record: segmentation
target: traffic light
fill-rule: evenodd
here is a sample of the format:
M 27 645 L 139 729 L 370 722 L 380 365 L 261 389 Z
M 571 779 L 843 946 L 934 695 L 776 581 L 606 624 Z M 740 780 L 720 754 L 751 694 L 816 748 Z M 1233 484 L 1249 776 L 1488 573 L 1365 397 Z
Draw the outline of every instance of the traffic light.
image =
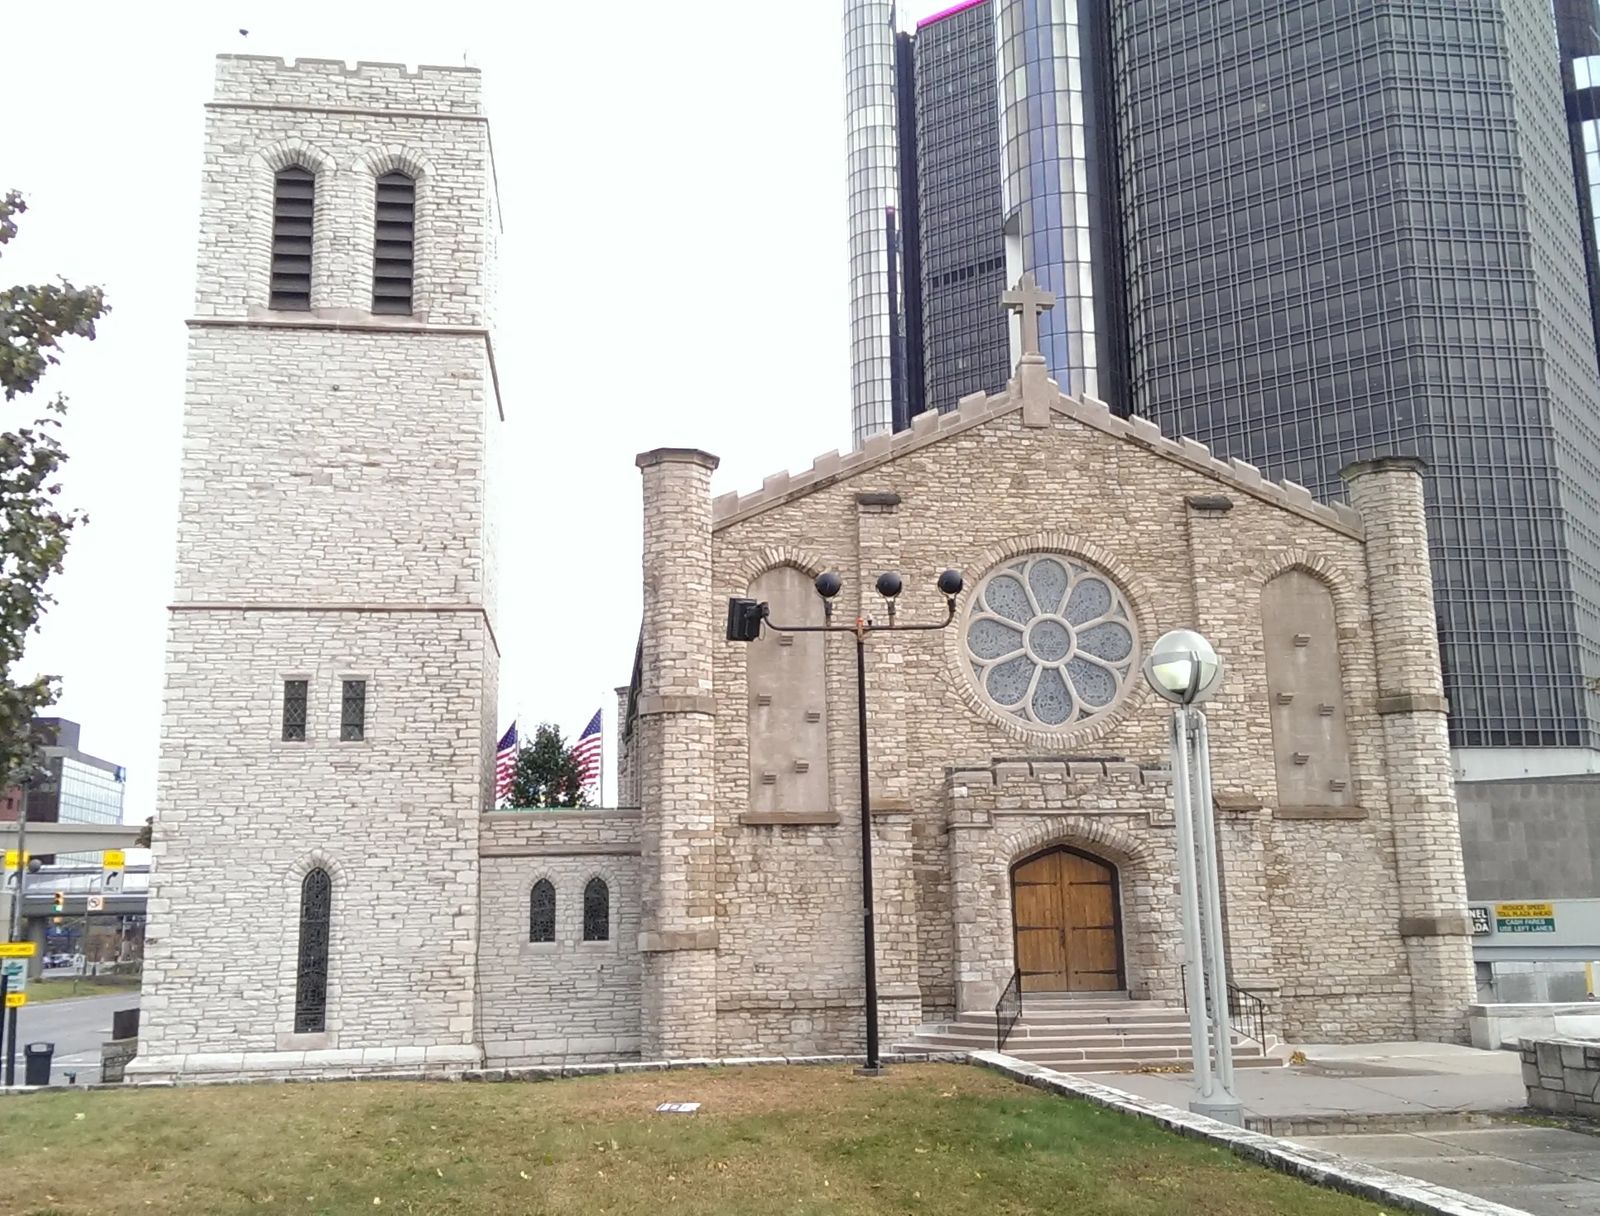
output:
M 57 914 L 63 913 L 65 909 L 66 895 L 63 890 L 55 890 L 53 897 L 53 912 Z

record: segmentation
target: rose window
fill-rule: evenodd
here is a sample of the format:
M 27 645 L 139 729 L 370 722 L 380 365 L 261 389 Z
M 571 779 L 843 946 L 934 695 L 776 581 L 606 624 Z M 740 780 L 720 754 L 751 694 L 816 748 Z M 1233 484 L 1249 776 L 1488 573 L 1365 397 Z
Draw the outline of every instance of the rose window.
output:
M 1009 560 L 981 579 L 971 602 L 965 627 L 964 653 L 981 696 L 994 707 L 1032 727 L 1055 730 L 1077 726 L 1104 713 L 1119 700 L 1132 678 L 1138 654 L 1134 618 L 1122 593 L 1106 575 L 1071 558 L 1040 554 Z

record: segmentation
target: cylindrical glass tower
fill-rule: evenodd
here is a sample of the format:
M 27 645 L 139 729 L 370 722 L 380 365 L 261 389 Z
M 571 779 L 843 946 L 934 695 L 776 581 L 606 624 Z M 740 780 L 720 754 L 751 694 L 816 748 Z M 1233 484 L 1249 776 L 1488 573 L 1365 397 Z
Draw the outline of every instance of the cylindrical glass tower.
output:
M 1078 0 L 996 0 L 994 11 L 1001 130 L 1002 198 L 1010 254 L 1012 278 L 1025 269 L 1058 298 L 1056 306 L 1041 318 L 1041 348 L 1053 376 L 1067 393 L 1101 397 L 1095 314 L 1095 260 L 1091 237 L 1090 197 L 1092 192 L 1084 91 L 1084 66 Z
M 896 332 L 901 314 L 898 225 L 899 207 L 895 54 L 892 0 L 846 0 L 844 30 L 848 178 L 853 441 L 858 448 L 873 433 L 893 426 L 895 382 Z

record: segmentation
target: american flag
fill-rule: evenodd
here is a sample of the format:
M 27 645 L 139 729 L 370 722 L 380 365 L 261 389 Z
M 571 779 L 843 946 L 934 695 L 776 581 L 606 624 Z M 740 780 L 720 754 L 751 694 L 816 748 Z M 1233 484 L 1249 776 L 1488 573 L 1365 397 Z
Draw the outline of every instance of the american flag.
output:
M 581 733 L 572 750 L 572 754 L 578 766 L 582 783 L 586 787 L 596 784 L 601 776 L 603 754 L 602 711 L 598 709 Z
M 510 796 L 517 762 L 518 742 L 517 726 L 515 720 L 500 740 L 497 748 L 495 766 L 495 803 L 501 803 Z

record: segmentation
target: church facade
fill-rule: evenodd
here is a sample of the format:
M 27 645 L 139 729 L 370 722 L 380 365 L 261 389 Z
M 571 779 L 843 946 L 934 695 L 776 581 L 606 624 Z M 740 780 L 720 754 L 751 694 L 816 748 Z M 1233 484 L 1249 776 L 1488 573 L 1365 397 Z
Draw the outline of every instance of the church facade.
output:
M 498 414 L 489 333 L 494 217 L 492 178 L 472 73 L 224 58 L 208 162 L 200 295 L 192 330 L 178 585 L 171 626 L 144 1025 L 133 1076 L 188 1078 L 312 1075 L 602 1060 L 791 1055 L 860 1050 L 864 1005 L 854 641 L 780 628 L 822 622 L 816 575 L 842 576 L 836 619 L 883 618 L 878 573 L 900 574 L 899 619 L 939 624 L 947 612 L 934 580 L 949 567 L 966 576 L 947 628 L 870 636 L 866 646 L 878 988 L 885 1045 L 958 1013 L 991 1009 L 1005 987 L 1176 1000 L 1181 958 L 1165 708 L 1139 671 L 1153 639 L 1172 627 L 1199 629 L 1226 659 L 1227 677 L 1208 707 L 1232 981 L 1264 998 L 1287 1041 L 1458 1038 L 1472 990 L 1470 943 L 1417 462 L 1397 457 L 1350 468 L 1347 503 L 1332 504 L 1057 390 L 1036 352 L 1024 355 L 1008 388 L 739 495 L 711 496 L 715 457 L 691 447 L 641 454 L 644 609 L 638 660 L 619 698 L 621 807 L 554 812 L 492 811 L 495 668 L 492 530 L 483 507 Z M 290 317 L 272 302 L 272 184 L 285 166 L 305 165 L 316 185 L 310 307 Z M 404 320 L 382 312 L 362 257 L 385 220 L 379 179 L 399 171 L 415 182 L 415 304 Z M 729 597 L 765 601 L 773 627 L 747 645 L 723 637 Z M 445 464 L 422 441 L 444 408 L 462 441 Z

